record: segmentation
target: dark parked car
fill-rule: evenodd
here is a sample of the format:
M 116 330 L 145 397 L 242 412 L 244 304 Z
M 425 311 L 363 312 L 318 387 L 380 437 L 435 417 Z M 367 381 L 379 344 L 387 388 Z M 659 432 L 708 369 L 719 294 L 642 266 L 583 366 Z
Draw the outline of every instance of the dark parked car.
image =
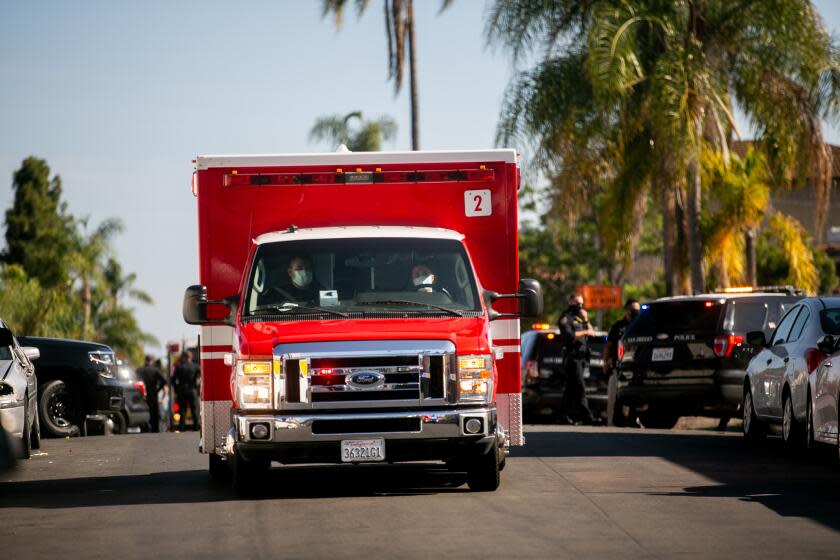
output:
M 729 293 L 663 298 L 643 305 L 639 316 L 627 329 L 619 347 L 620 365 L 618 377 L 614 425 L 623 425 L 622 420 L 632 407 L 644 426 L 650 428 L 672 428 L 681 416 L 731 417 L 736 415 L 742 399 L 747 365 L 757 350 L 745 343 L 746 333 L 753 331 L 763 331 L 769 335 L 789 307 L 802 297 L 785 293 L 763 293 Z
M 144 382 L 138 378 L 135 369 L 126 364 L 119 362 L 117 369 L 117 377 L 122 382 L 124 391 L 124 401 L 122 412 L 127 428 L 140 428 L 141 431 L 145 431 L 149 428 L 150 414 L 150 410 L 146 399 L 147 389 Z
M 43 433 L 55 436 L 79 435 L 83 430 L 87 414 L 101 414 L 114 422 L 115 430 L 124 429 L 125 425 L 122 413 L 124 402 L 124 385 L 117 377 L 117 369 L 115 357 L 111 348 L 105 345 L 91 342 L 35 337 L 18 337 L 21 345 L 38 348 L 40 355 L 34 366 L 38 381 L 38 409 Z
M 556 419 L 561 414 L 559 410 L 566 384 L 566 375 L 563 367 L 564 351 L 559 330 L 550 328 L 548 324 L 538 324 L 538 328 L 524 332 L 521 336 L 521 349 L 520 360 L 523 394 L 523 414 L 527 420 L 531 421 L 541 417 L 548 419 Z M 607 383 L 603 373 L 603 362 L 601 357 L 605 336 L 601 333 L 595 337 L 589 337 L 588 343 L 590 351 L 589 367 L 584 371 L 585 388 L 590 408 L 596 416 L 606 410 L 606 389 Z

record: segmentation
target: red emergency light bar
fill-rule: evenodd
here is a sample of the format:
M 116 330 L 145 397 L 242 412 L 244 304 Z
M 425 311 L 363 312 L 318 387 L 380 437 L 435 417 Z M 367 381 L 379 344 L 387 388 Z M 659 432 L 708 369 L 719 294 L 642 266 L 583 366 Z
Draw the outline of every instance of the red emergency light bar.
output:
M 224 187 L 307 185 L 360 184 L 436 182 L 492 182 L 496 177 L 493 169 L 439 170 L 409 171 L 381 171 L 378 167 L 376 171 L 368 172 L 345 172 L 338 170 L 334 173 L 295 173 L 277 174 L 241 173 L 233 172 L 224 176 Z

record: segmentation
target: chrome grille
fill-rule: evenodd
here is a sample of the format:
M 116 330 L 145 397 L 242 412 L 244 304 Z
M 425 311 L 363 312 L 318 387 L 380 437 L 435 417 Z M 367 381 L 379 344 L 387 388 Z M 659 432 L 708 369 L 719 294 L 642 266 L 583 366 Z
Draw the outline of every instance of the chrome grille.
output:
M 451 380 L 447 379 L 455 349 L 454 344 L 447 341 L 344 341 L 333 343 L 315 343 L 281 344 L 275 350 L 275 360 L 281 362 L 276 383 L 275 401 L 280 409 L 336 408 L 439 405 L 447 401 L 447 396 L 454 393 Z

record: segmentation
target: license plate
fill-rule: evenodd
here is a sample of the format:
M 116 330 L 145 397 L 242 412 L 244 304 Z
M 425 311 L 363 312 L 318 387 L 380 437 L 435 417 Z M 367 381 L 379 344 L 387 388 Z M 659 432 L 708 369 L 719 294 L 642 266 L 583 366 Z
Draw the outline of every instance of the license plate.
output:
M 673 358 L 674 348 L 654 348 L 652 354 L 651 361 L 671 361 Z
M 342 462 L 370 462 L 383 461 L 385 458 L 385 439 L 365 439 L 361 440 L 341 440 L 341 458 Z

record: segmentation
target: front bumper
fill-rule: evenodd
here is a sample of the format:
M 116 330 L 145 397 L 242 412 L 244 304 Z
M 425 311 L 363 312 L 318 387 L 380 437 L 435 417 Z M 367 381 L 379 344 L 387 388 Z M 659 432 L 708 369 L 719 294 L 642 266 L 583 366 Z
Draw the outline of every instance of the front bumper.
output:
M 247 459 L 261 458 L 287 463 L 313 462 L 340 463 L 340 441 L 348 439 L 367 439 L 380 438 L 385 440 L 387 461 L 441 460 L 488 451 L 500 433 L 497 427 L 495 407 L 430 410 L 337 414 L 273 415 L 237 412 L 232 415 L 233 425 L 224 452 L 231 455 L 236 450 Z M 262 423 L 268 426 L 270 431 L 266 438 L 259 440 L 252 437 L 251 426 Z M 467 433 L 466 422 L 474 418 L 481 420 L 481 430 L 475 433 Z M 399 430 L 387 431 L 388 426 L 398 426 Z M 379 424 L 386 429 L 377 431 Z

